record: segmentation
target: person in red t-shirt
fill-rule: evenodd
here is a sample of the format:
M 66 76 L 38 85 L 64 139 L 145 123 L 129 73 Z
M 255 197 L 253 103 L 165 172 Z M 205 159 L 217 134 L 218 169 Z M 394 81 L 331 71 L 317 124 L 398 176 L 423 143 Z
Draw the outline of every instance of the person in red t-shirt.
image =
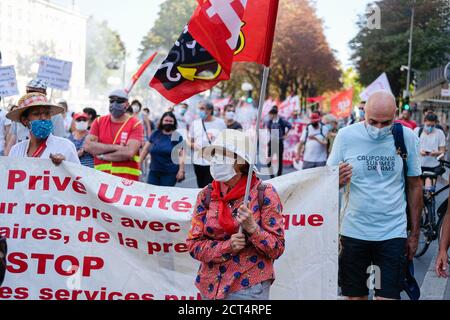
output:
M 414 130 L 417 128 L 417 124 L 415 121 L 411 120 L 411 117 L 412 115 L 410 110 L 404 110 L 402 114 L 400 119 L 395 122 L 398 123 L 399 123 L 406 127 L 410 128 L 410 129 Z
M 138 181 L 141 174 L 140 169 L 139 150 L 143 143 L 144 137 L 144 131 L 142 123 L 136 117 L 131 117 L 126 114 L 126 110 L 129 108 L 128 95 L 124 90 L 115 90 L 109 95 L 110 103 L 110 115 L 99 118 L 94 121 L 92 125 L 90 134 L 86 139 L 85 151 L 93 155 L 96 169 L 113 175 L 135 181 Z

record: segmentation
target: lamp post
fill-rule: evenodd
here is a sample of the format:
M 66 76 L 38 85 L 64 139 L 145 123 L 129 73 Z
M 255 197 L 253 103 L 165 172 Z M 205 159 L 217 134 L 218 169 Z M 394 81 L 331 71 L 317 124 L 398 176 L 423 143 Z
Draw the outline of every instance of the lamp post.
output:
M 416 0 L 414 0 L 414 2 L 411 11 L 412 16 L 411 17 L 410 35 L 409 42 L 408 66 L 407 83 L 405 94 L 405 98 L 410 97 L 410 93 L 411 75 L 412 54 L 413 46 L 413 34 L 414 26 L 415 14 L 415 10 Z

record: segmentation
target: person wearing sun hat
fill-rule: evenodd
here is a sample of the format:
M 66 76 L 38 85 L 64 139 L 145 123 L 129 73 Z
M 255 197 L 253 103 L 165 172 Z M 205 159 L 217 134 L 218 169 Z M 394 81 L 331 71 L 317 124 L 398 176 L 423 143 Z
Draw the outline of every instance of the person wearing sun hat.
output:
M 202 157 L 211 162 L 211 174 L 214 179 L 213 183 L 202 190 L 198 196 L 195 206 L 191 228 L 187 241 L 188 248 L 192 257 L 202 263 L 195 283 L 204 300 L 268 300 L 271 286 L 275 280 L 274 261 L 281 257 L 285 249 L 284 228 L 282 217 L 282 206 L 280 198 L 273 186 L 263 183 L 253 171 L 253 157 L 255 144 L 242 132 L 235 130 L 225 130 L 211 145 L 201 149 Z M 249 207 L 244 206 L 245 191 L 248 178 L 252 179 Z
M 30 130 L 30 139 L 21 142 L 15 145 L 10 152 L 8 156 L 18 158 L 29 157 L 47 159 L 51 159 L 54 164 L 58 165 L 65 161 L 74 162 L 72 163 L 80 164 L 75 147 L 69 140 L 52 135 L 53 124 L 50 117 L 62 113 L 64 109 L 50 103 L 44 94 L 35 92 L 24 95 L 19 101 L 17 108 L 9 112 L 6 117 L 12 121 L 20 123 Z

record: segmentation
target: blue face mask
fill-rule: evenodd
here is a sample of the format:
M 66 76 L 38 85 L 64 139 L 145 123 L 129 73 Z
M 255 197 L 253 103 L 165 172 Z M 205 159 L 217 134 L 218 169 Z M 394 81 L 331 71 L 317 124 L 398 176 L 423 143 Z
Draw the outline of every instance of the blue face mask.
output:
M 359 117 L 361 118 L 365 118 L 365 111 L 364 110 L 360 110 L 359 113 Z
M 124 105 L 117 102 L 114 102 L 110 104 L 110 109 L 109 109 L 112 116 L 117 119 L 122 117 L 126 112 L 126 109 Z
M 41 139 L 47 139 L 52 132 L 53 130 L 53 124 L 51 120 L 36 120 L 31 122 L 31 132 L 36 138 Z
M 368 124 L 367 125 L 367 130 L 368 134 L 372 139 L 377 140 L 381 140 L 390 135 L 391 133 L 392 135 L 392 126 L 385 127 L 380 129 L 380 128 L 375 127 Z
M 206 120 L 207 116 L 206 111 L 201 111 L 200 110 L 199 115 L 202 120 Z
M 425 126 L 424 128 L 425 132 L 428 132 L 426 133 L 431 134 L 433 132 L 434 128 L 434 126 Z

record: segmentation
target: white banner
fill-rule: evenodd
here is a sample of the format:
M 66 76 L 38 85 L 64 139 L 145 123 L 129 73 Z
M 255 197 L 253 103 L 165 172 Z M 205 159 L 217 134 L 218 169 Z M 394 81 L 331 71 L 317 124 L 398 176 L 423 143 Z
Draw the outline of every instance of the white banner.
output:
M 377 91 L 384 90 L 385 90 L 392 93 L 391 87 L 386 73 L 384 73 L 377 79 L 360 94 L 360 97 L 362 101 L 367 101 L 372 94 Z
M 39 65 L 39 69 L 38 73 L 37 78 L 45 81 L 48 87 L 65 91 L 69 90 L 69 86 L 72 72 L 72 62 L 60 60 L 46 56 L 42 56 L 40 60 Z
M 17 85 L 16 75 L 14 66 L 7 66 L 5 67 L 0 67 L 0 97 L 6 97 L 18 95 L 19 93 Z
M 71 300 L 114 300 L 121 299 L 166 300 L 200 299 L 194 284 L 199 264 L 189 255 L 185 241 L 190 228 L 190 218 L 199 190 L 157 187 L 139 183 L 134 183 L 86 168 L 67 163 L 57 168 L 47 160 L 0 158 L 0 235 L 8 237 L 8 267 L 5 282 L 0 290 L 0 299 Z M 286 235 L 286 252 L 275 264 L 276 281 L 271 292 L 271 299 L 337 299 L 338 235 L 338 173 L 336 168 L 322 168 L 292 174 L 270 181 L 277 189 L 284 204 Z

